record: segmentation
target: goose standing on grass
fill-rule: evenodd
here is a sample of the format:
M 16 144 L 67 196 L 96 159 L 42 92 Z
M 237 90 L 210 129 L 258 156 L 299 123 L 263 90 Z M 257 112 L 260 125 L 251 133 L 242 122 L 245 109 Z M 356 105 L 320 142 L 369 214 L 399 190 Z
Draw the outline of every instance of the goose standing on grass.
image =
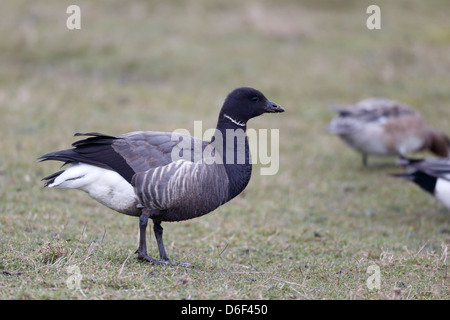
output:
M 450 159 L 431 159 L 421 160 L 403 159 L 399 161 L 400 165 L 407 167 L 407 172 L 400 174 L 394 174 L 395 177 L 402 178 L 414 182 L 421 188 L 433 196 L 447 208 L 450 209 Z
M 74 136 L 91 136 L 85 139 L 75 142 L 72 149 L 49 153 L 37 158 L 42 161 L 49 160 L 62 161 L 70 167 L 43 178 L 47 187 L 83 190 L 100 203 L 120 213 L 139 217 L 139 246 L 136 252 L 139 258 L 157 264 L 170 264 L 163 242 L 163 229 L 160 222 L 167 221 L 181 221 L 197 217 L 208 213 L 232 199 L 242 192 L 250 180 L 252 167 L 248 142 L 245 133 L 247 126 L 247 121 L 264 113 L 284 112 L 283 108 L 267 99 L 259 90 L 243 87 L 234 90 L 227 96 L 220 111 L 215 133 L 210 143 L 187 135 L 166 132 L 138 131 L 116 136 L 94 133 L 78 134 Z M 145 235 L 148 219 L 153 220 L 153 229 L 157 243 L 161 260 L 148 256 Z M 230 130 L 233 135 L 227 139 Z
M 450 140 L 447 135 L 427 125 L 420 113 L 412 108 L 399 102 L 382 98 L 368 98 L 348 107 L 334 107 L 331 108 L 339 115 L 331 121 L 327 128 L 328 132 L 339 136 L 348 145 L 361 153 L 363 165 L 367 166 L 367 155 L 396 155 L 402 158 L 411 153 L 422 150 L 428 150 L 440 157 L 448 157 L 450 149 Z

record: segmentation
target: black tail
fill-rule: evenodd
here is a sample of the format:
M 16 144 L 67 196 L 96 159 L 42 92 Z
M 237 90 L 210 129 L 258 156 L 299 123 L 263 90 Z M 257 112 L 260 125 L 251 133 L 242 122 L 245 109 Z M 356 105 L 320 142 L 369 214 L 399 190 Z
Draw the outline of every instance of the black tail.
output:
M 41 181 L 46 181 L 44 185 L 44 187 L 48 187 L 48 185 L 52 184 L 56 178 L 57 177 L 65 171 L 66 170 L 63 170 L 59 171 L 41 179 Z
M 65 164 L 76 163 L 84 163 L 115 171 L 124 177 L 129 182 L 131 182 L 132 177 L 135 173 L 122 156 L 115 151 L 112 145 L 119 138 L 94 132 L 95 133 L 78 133 L 74 136 L 90 136 L 92 137 L 77 141 L 71 145 L 75 148 L 49 153 L 48 153 L 38 158 L 38 160 L 43 161 L 52 160 L 61 161 Z M 49 179 L 55 178 L 57 176 L 50 175 Z
M 48 153 L 36 159 L 41 161 L 40 162 L 49 160 L 53 160 L 65 162 L 65 164 L 64 165 L 69 163 L 84 162 L 84 157 L 80 157 L 80 155 L 72 149 L 69 149 L 65 150 Z
M 77 133 L 73 136 L 91 136 L 88 138 L 77 141 L 72 144 L 73 147 L 77 147 L 85 145 L 93 144 L 102 145 L 110 145 L 115 141 L 113 140 L 119 139 L 115 136 L 113 136 L 95 132 L 92 132 L 88 133 Z

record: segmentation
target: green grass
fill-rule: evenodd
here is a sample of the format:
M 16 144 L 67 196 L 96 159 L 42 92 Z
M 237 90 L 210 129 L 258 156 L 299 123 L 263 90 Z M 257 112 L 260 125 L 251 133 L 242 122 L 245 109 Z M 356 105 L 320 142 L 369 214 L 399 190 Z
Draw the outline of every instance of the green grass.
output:
M 448 254 L 450 243 L 450 213 L 432 198 L 408 182 L 393 179 L 388 175 L 399 171 L 393 158 L 369 158 L 370 168 L 362 168 L 360 156 L 323 131 L 331 116 L 328 106 L 353 102 L 371 96 L 382 96 L 403 101 L 420 110 L 431 124 L 450 133 L 448 74 L 450 67 L 449 1 L 375 1 L 381 6 L 381 30 L 366 29 L 366 1 L 135 1 L 131 4 L 117 1 L 76 1 L 82 10 L 81 30 L 69 31 L 65 26 L 68 1 L 8 1 L 1 4 L 0 81 L 0 299 L 449 299 Z M 193 131 L 193 121 L 203 119 L 203 129 L 215 126 L 218 111 L 227 92 L 241 85 L 256 87 L 288 110 L 284 114 L 264 116 L 250 121 L 250 128 L 280 128 L 280 170 L 275 176 L 259 176 L 259 164 L 244 194 L 209 215 L 190 221 L 164 224 L 166 249 L 173 260 L 191 262 L 196 268 L 156 266 L 138 261 L 133 253 L 137 249 L 138 220 L 109 210 L 79 191 L 43 189 L 40 179 L 58 169 L 59 163 L 37 163 L 34 159 L 47 152 L 67 148 L 74 140 L 73 133 L 94 131 L 116 134 L 137 130 L 171 131 L 180 127 Z M 67 288 L 68 267 L 77 265 L 82 273 L 81 291 Z M 369 290 L 366 284 L 370 264 L 381 267 L 381 289 Z M 154 237 L 149 238 L 149 253 L 158 255 Z

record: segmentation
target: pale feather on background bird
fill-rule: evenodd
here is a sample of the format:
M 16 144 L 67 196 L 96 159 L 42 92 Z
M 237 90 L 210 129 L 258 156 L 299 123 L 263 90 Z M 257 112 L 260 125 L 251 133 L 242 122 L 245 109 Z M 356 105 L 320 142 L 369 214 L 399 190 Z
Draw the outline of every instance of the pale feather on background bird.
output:
M 338 115 L 327 125 L 327 131 L 332 134 L 338 135 L 345 143 L 362 154 L 363 158 L 363 164 L 367 165 L 367 155 L 387 156 L 392 155 L 402 157 L 421 150 L 428 150 L 440 157 L 448 157 L 450 150 L 450 139 L 446 134 L 428 125 L 420 113 L 416 110 L 400 102 L 383 98 L 369 98 L 349 106 L 331 108 Z

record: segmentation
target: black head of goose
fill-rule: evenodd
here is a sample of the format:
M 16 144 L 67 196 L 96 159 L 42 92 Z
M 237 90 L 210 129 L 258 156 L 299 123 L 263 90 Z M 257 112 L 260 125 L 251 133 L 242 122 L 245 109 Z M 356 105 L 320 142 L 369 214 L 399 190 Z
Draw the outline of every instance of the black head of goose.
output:
M 146 131 L 140 131 L 114 136 L 97 133 L 76 134 L 75 136 L 90 136 L 72 144 L 73 148 L 46 154 L 37 159 L 43 161 L 52 159 L 72 165 L 65 170 L 59 171 L 42 179 L 47 187 L 85 190 L 93 199 L 120 213 L 139 217 L 140 235 L 139 247 L 136 252 L 139 258 L 155 263 L 170 263 L 163 244 L 161 222 L 186 220 L 206 214 L 240 194 L 248 184 L 251 174 L 250 150 L 245 136 L 247 121 L 264 113 L 284 112 L 283 108 L 267 99 L 259 90 L 243 87 L 234 90 L 227 96 L 220 112 L 215 133 L 211 141 L 204 141 L 190 136 L 177 133 Z M 147 254 L 145 233 L 149 217 L 152 220 L 161 260 L 153 258 Z

